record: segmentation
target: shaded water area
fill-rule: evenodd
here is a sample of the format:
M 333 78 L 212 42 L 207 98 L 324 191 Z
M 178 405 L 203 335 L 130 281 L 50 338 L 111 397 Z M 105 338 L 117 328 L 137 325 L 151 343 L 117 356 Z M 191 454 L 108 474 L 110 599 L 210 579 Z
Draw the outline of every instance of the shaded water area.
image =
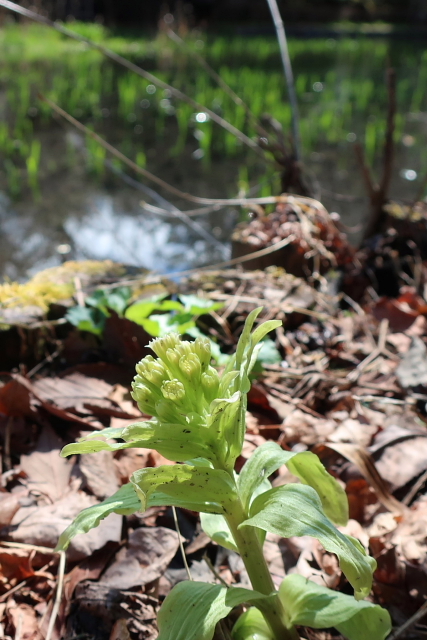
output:
M 226 259 L 230 252 L 230 234 L 243 212 L 228 207 L 196 219 L 206 230 L 202 234 L 173 217 L 160 216 L 144 209 L 143 200 L 159 207 L 159 201 L 142 190 L 150 184 L 116 161 L 111 165 L 102 147 L 53 116 L 50 108 L 36 97 L 40 91 L 140 165 L 186 193 L 209 198 L 228 198 L 244 192 L 256 197 L 280 193 L 278 170 L 272 161 L 262 159 L 200 111 L 171 97 L 170 93 L 106 60 L 101 54 L 44 27 L 23 25 L 7 27 L 0 32 L 0 140 L 0 273 L 15 280 L 66 259 L 110 259 L 167 273 Z M 339 212 L 347 225 L 361 225 L 368 210 L 361 172 L 355 160 L 354 141 L 364 144 L 367 159 L 378 171 L 388 102 L 384 76 L 388 63 L 396 69 L 398 113 L 396 120 L 396 160 L 390 197 L 410 201 L 421 196 L 427 164 L 427 53 L 423 40 L 336 37 L 291 38 L 289 44 L 300 108 L 304 163 L 314 192 L 330 211 Z M 223 117 L 250 137 L 257 135 L 243 108 L 235 104 L 198 64 L 190 50 L 202 55 L 259 118 L 266 113 L 280 122 L 286 137 L 290 129 L 291 115 L 275 37 L 190 35 L 186 52 L 162 33 L 153 39 L 111 35 L 98 25 L 74 25 L 70 27 L 101 42 L 184 92 Z M 160 196 L 186 211 L 196 206 L 156 188 Z M 129 184 L 129 179 L 140 181 L 143 185 Z

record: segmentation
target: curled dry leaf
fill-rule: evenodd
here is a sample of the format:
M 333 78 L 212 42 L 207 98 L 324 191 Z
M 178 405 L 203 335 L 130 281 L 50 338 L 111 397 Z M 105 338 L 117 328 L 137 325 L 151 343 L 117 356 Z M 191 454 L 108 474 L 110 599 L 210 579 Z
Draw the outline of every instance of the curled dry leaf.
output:
M 45 403 L 56 406 L 58 408 L 83 415 L 96 411 L 97 406 L 101 409 L 113 409 L 112 403 L 107 398 L 113 386 L 100 379 L 86 376 L 79 373 L 73 373 L 63 378 L 56 377 L 40 379 L 33 384 L 33 388 L 38 397 Z M 90 405 L 90 411 L 86 406 Z
M 379 473 L 371 456 L 365 449 L 357 445 L 346 443 L 330 443 L 328 442 L 326 446 L 334 450 L 354 464 L 375 491 L 379 501 L 389 510 L 399 513 L 405 513 L 406 507 L 392 496 L 385 482 Z
M 121 589 L 129 589 L 136 586 L 141 586 L 152 582 L 161 576 L 176 553 L 179 547 L 178 534 L 174 531 L 161 527 L 139 528 L 130 534 L 127 548 L 120 549 L 114 562 L 107 570 L 101 580 L 101 584 Z
M 22 640 L 43 640 L 43 637 L 40 631 L 36 612 L 30 605 L 22 603 L 17 604 L 13 599 L 8 601 L 6 610 L 10 629 L 7 630 L 16 637 Z
M 97 455 L 85 454 L 80 455 L 79 460 L 79 468 L 85 479 L 88 488 L 93 495 L 102 500 L 112 495 L 118 490 L 120 485 L 116 473 L 116 468 L 113 457 L 113 453 L 109 451 L 100 451 Z
M 0 575 L 2 579 L 1 581 L 6 580 L 9 585 L 13 586 L 25 579 L 34 575 L 34 570 L 32 565 L 30 551 L 28 550 L 0 547 Z
M 114 624 L 110 635 L 109 640 L 131 640 L 131 637 L 125 619 L 119 619 Z
M 92 505 L 98 501 L 82 492 L 68 494 L 54 504 L 39 506 L 22 507 L 15 515 L 9 527 L 4 530 L 12 541 L 48 547 L 53 549 L 56 545 L 61 534 L 81 510 Z M 93 551 L 102 547 L 109 541 L 121 541 L 122 516 L 112 514 L 102 521 L 98 527 L 85 534 L 80 534 L 74 538 L 67 553 L 70 560 L 75 561 L 91 555 Z
M 29 454 L 21 456 L 21 468 L 27 476 L 28 488 L 32 491 L 47 497 L 51 503 L 60 499 L 66 492 L 68 487 L 72 469 L 72 460 L 65 459 L 60 457 L 60 451 L 64 444 L 50 426 L 46 425 L 43 429 L 38 442 L 36 450 Z
M 26 494 L 27 496 L 27 492 L 24 488 L 22 491 L 23 492 L 15 493 L 0 492 L 0 528 L 9 525 L 13 518 L 13 517 L 20 507 L 20 501 Z

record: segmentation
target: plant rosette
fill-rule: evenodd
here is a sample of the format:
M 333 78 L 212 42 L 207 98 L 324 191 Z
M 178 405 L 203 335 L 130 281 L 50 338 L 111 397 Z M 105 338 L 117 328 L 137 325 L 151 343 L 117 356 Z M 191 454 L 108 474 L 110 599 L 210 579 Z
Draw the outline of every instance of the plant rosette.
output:
M 388 612 L 364 598 L 369 596 L 376 563 L 357 540 L 342 533 L 335 525 L 345 525 L 348 518 L 348 503 L 344 490 L 313 453 L 284 451 L 277 443 L 267 442 L 254 451 L 238 475 L 234 470 L 235 461 L 242 451 L 245 433 L 245 417 L 251 372 L 265 336 L 282 323 L 272 320 L 261 324 L 252 332 L 260 308 L 249 314 L 235 352 L 221 375 L 211 365 L 211 348 L 209 339 L 200 337 L 193 342 L 183 341 L 176 332 L 154 340 L 149 344 L 157 358 L 147 356 L 137 364 L 132 395 L 141 410 L 153 418 L 124 428 L 110 428 L 89 435 L 63 449 L 62 456 L 136 447 L 152 448 L 176 464 L 138 470 L 112 497 L 81 512 L 60 537 L 57 549 L 66 549 L 73 537 L 90 530 L 112 512 L 127 515 L 155 506 L 174 506 L 200 512 L 202 528 L 216 543 L 240 553 L 254 590 L 188 581 L 177 584 L 166 598 L 158 614 L 159 640 L 212 640 L 217 623 L 239 604 L 247 607 L 232 630 L 233 640 L 298 640 L 297 625 L 317 628 L 334 627 L 350 640 L 385 639 L 391 628 Z M 267 531 L 284 537 L 311 536 L 319 540 L 326 550 L 336 554 L 343 572 L 354 591 L 354 597 L 321 587 L 299 575 L 288 575 L 277 592 L 263 555 L 263 543 Z M 268 477 L 285 464 L 300 482 L 272 488 Z

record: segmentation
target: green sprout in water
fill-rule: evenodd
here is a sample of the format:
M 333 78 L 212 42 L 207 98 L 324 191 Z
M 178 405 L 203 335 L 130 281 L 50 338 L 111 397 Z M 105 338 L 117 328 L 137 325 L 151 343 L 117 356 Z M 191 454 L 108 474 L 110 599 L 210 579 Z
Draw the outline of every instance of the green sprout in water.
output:
M 238 619 L 231 632 L 232 640 L 299 640 L 297 625 L 319 628 L 334 627 L 350 640 L 384 640 L 391 628 L 389 613 L 365 599 L 369 595 L 376 563 L 357 540 L 340 532 L 334 524 L 345 525 L 348 518 L 348 504 L 344 490 L 325 469 L 316 455 L 307 451 L 296 453 L 282 450 L 275 442 L 267 442 L 256 450 L 237 475 L 233 468 L 243 448 L 249 376 L 264 337 L 282 323 L 273 320 L 261 324 L 251 333 L 255 320 L 262 309 L 256 309 L 248 317 L 236 351 L 221 376 L 211 365 L 210 340 L 200 337 L 193 342 L 183 341 L 176 332 L 154 340 L 149 344 L 157 357 L 147 356 L 137 364 L 132 394 L 140 409 L 154 418 L 123 428 L 110 428 L 82 438 L 78 443 L 67 445 L 62 452 L 64 456 L 135 447 L 151 448 L 177 464 L 139 470 L 110 498 L 81 512 L 59 539 L 58 549 L 66 549 L 73 537 L 94 527 L 111 512 L 127 515 L 155 506 L 174 506 L 200 512 L 203 530 L 217 543 L 240 553 L 254 590 L 185 580 L 176 585 L 164 601 L 158 616 L 159 640 L 212 640 L 217 623 L 239 605 L 245 605 L 246 610 Z M 277 592 L 263 555 L 263 542 L 268 531 L 284 537 L 310 536 L 318 539 L 327 551 L 336 554 L 343 572 L 354 591 L 354 597 L 322 587 L 297 574 L 287 575 Z M 284 463 L 301 482 L 272 488 L 268 478 Z M 95 439 L 101 434 L 109 440 Z

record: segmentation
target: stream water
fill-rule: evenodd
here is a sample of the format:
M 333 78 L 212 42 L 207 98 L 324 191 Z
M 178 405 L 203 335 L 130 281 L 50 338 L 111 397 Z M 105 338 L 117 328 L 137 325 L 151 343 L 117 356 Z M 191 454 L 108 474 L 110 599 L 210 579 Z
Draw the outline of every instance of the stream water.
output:
M 226 136 L 200 111 L 178 105 L 169 94 L 138 78 L 119 72 L 99 57 L 85 58 L 89 53 L 82 50 L 80 62 L 59 61 L 45 52 L 33 59 L 35 35 L 17 31 L 13 37 L 0 35 L 0 49 L 8 53 L 0 64 L 0 107 L 6 123 L 0 131 L 0 156 L 4 171 L 0 179 L 0 271 L 3 277 L 20 280 L 37 271 L 67 259 L 109 259 L 166 273 L 217 262 L 229 257 L 231 231 L 243 213 L 230 207 L 195 219 L 202 229 L 187 224 L 175 215 L 161 216 L 143 208 L 146 201 L 159 207 L 159 197 L 147 194 L 146 187 L 156 187 L 145 180 L 135 185 L 136 176 L 123 166 L 109 164 L 108 158 L 86 137 L 44 111 L 34 92 L 41 87 L 52 98 L 141 165 L 182 191 L 203 197 L 227 198 L 249 188 L 254 196 L 279 193 L 276 168 Z M 384 73 L 388 59 L 396 69 L 398 108 L 396 124 L 396 157 L 391 192 L 392 198 L 411 201 L 418 195 L 427 166 L 426 136 L 427 130 L 427 58 L 422 41 L 404 42 L 387 39 L 321 39 L 290 41 L 300 107 L 304 166 L 318 196 L 330 211 L 337 211 L 346 225 L 358 227 L 352 237 L 356 242 L 368 210 L 362 176 L 355 159 L 354 141 L 364 143 L 368 159 L 378 171 L 387 102 Z M 290 113 L 274 39 L 246 38 L 239 44 L 202 43 L 213 64 L 259 116 L 268 111 L 288 129 Z M 149 57 L 152 70 L 219 113 L 251 135 L 251 131 L 241 114 L 185 57 L 161 56 L 154 60 Z M 196 206 L 155 188 L 159 196 L 182 211 Z M 25 44 L 16 72 L 14 47 L 21 37 Z

